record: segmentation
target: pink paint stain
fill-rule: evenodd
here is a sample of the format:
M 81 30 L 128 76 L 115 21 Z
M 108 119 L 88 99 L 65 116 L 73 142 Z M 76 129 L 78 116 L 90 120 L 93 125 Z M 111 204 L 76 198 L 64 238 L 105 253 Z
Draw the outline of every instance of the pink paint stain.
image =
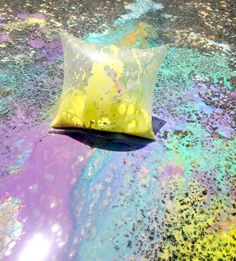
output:
M 82 159 L 86 159 L 88 155 L 88 148 L 84 145 L 65 135 L 52 135 L 48 134 L 48 123 L 18 135 L 17 139 L 22 140 L 22 153 L 31 147 L 31 152 L 23 163 L 22 170 L 18 173 L 2 178 L 0 184 L 0 201 L 8 195 L 18 198 L 23 205 L 19 219 L 24 221 L 24 227 L 20 238 L 12 250 L 12 253 L 4 259 L 5 261 L 18 260 L 22 252 L 27 246 L 28 242 L 32 241 L 35 236 L 39 234 L 46 239 L 50 247 L 48 256 L 45 260 L 65 260 L 63 257 L 65 250 L 65 246 L 69 238 L 73 225 L 70 210 L 70 194 L 74 184 L 79 177 L 84 164 Z
M 5 42 L 11 41 L 11 38 L 9 34 L 0 34 L 0 43 Z
M 24 20 L 28 18 L 29 16 L 29 14 L 27 13 L 19 13 L 15 16 L 19 19 Z
M 0 23 L 4 22 L 5 20 L 6 22 L 6 18 L 2 16 L 0 16 Z
M 178 174 L 183 175 L 184 172 L 182 167 L 178 166 L 174 166 L 170 165 L 171 166 L 166 166 L 161 172 L 162 174 L 172 176 Z
M 39 19 L 46 20 L 46 19 L 45 15 L 38 13 L 34 14 L 24 13 L 18 13 L 16 17 L 19 19 L 24 20 L 25 20 L 30 17 L 36 18 Z
M 180 166 L 176 166 L 174 163 L 173 166 L 170 162 L 170 165 L 164 166 L 159 166 L 157 169 L 158 173 L 160 173 L 160 177 L 157 181 L 157 186 L 159 190 L 160 186 L 162 190 L 166 192 L 163 192 L 169 194 L 169 186 L 173 180 L 180 179 L 184 174 L 184 169 Z
M 169 183 L 170 183 L 173 178 L 173 177 L 177 176 L 179 177 L 184 175 L 184 171 L 182 167 L 181 166 L 169 165 L 168 166 L 162 167 L 163 166 L 158 167 L 158 173 L 159 171 L 162 175 L 161 179 L 160 180 L 161 184 L 163 187 L 164 188 L 168 188 Z
M 55 62 L 58 58 L 62 57 L 63 53 L 62 46 L 60 39 L 57 37 L 55 37 L 52 41 L 45 43 L 45 47 L 38 52 L 36 58 L 37 60 L 42 61 L 42 66 L 46 66 L 51 64 Z
M 236 102 L 236 91 L 232 91 L 229 95 L 229 96 L 232 100 Z
M 45 46 L 45 42 L 41 39 L 39 38 L 35 38 L 37 39 L 31 39 L 27 41 L 27 44 L 34 48 L 39 49 Z

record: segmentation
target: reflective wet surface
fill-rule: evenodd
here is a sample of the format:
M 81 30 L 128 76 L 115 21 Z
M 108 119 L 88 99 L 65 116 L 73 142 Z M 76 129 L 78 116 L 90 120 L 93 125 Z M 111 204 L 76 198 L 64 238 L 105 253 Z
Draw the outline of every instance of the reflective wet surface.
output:
M 23 1 L 8 1 L 2 0 L 0 4 L 0 260 L 103 260 L 234 260 L 236 251 L 235 228 L 236 191 L 235 132 L 236 93 L 235 56 L 235 1 L 138 1 Z M 55 105 L 61 92 L 63 77 L 63 56 L 59 33 L 61 29 L 94 43 L 113 43 L 120 46 L 146 48 L 171 43 L 167 56 L 162 64 L 154 91 L 153 116 L 163 123 L 158 128 L 155 142 L 144 144 L 128 137 L 117 139 L 99 134 L 83 136 L 54 134 L 48 132 Z M 127 144 L 133 146 L 129 150 Z

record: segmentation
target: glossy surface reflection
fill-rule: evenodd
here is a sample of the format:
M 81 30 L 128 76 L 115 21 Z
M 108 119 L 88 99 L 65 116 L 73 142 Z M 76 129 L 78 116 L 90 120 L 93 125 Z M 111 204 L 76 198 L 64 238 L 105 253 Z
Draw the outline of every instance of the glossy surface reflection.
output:
M 235 50 L 233 20 L 233 1 L 194 1 L 168 0 L 156 2 L 151 0 L 119 1 L 59 1 L 31 1 L 1 0 L 0 32 L 0 260 L 9 261 L 50 261 L 171 260 L 236 260 L 236 254 L 236 200 L 235 167 L 236 143 L 234 114 L 236 110 L 235 71 L 232 65 Z M 62 28 L 79 38 L 86 37 L 86 41 L 108 44 L 132 48 L 148 48 L 173 43 L 162 65 L 154 91 L 153 116 L 163 121 L 156 134 L 156 142 L 147 143 L 121 136 L 116 139 L 112 136 L 78 134 L 56 135 L 47 133 L 56 107 L 63 80 L 63 58 L 61 42 L 58 35 Z M 128 108 L 120 107 L 121 112 Z

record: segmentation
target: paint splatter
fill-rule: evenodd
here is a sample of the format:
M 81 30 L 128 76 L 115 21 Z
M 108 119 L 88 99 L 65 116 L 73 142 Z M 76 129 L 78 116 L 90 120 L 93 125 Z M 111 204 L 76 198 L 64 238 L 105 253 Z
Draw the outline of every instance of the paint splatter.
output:
M 46 25 L 46 21 L 43 19 L 35 18 L 30 16 L 23 21 L 18 21 L 9 23 L 5 25 L 5 29 L 11 32 L 15 30 L 21 30 L 25 28 L 26 27 L 37 26 L 42 27 Z
M 9 34 L 1 34 L 0 37 L 0 43 L 5 42 L 11 41 L 11 38 Z
M 55 251 L 50 253 L 51 258 L 55 258 L 55 260 L 63 260 L 62 256 L 64 251 L 62 247 L 67 243 L 68 238 L 72 225 L 72 221 L 69 209 L 69 198 L 70 192 L 77 178 L 86 159 L 87 150 L 85 145 L 81 144 L 66 136 L 52 135 L 48 134 L 48 123 L 33 128 L 20 135 L 21 141 L 16 135 L 15 139 L 19 146 L 18 151 L 19 155 L 16 162 L 17 165 L 11 166 L 11 170 L 18 168 L 15 174 L 5 177 L 4 183 L 0 183 L 0 198 L 3 198 L 6 192 L 13 196 L 18 195 L 20 202 L 25 205 L 21 212 L 21 219 L 26 221 L 22 232 L 16 239 L 21 235 L 21 240 L 16 244 L 10 246 L 15 250 L 9 255 L 1 251 L 4 256 L 4 260 L 8 260 L 17 259 L 28 242 L 36 235 L 41 234 L 53 247 Z M 5 225 L 1 224 L 2 218 L 0 220 L 0 228 L 4 229 Z M 14 228 L 10 222 L 9 227 L 10 231 Z M 6 206 L 6 213 L 10 210 L 9 206 Z M 32 254 L 36 259 L 37 251 Z M 66 168 L 68 175 L 64 175 Z M 7 236 L 5 232 L 1 236 Z M 0 206 L 0 216 L 1 214 L 1 204 Z
M 27 42 L 31 47 L 36 48 L 41 48 L 45 46 L 45 42 L 41 39 L 39 38 L 35 38 L 37 39 L 32 39 L 27 41 Z
M 2 260 L 5 256 L 9 256 L 11 253 L 12 249 L 15 245 L 17 240 L 21 237 L 22 233 L 23 225 L 23 221 L 19 219 L 19 214 L 22 208 L 23 207 L 18 199 L 10 196 L 6 196 L 0 203 L 0 257 Z
M 163 5 L 160 3 L 156 3 L 151 0 L 136 0 L 134 3 L 126 5 L 125 9 L 126 8 L 129 11 L 128 14 L 123 15 L 118 19 L 116 20 L 115 24 L 118 25 L 127 22 L 127 21 L 137 19 L 144 15 L 150 11 L 152 11 L 159 10 L 163 8 Z
M 196 49 L 171 48 L 160 72 L 154 100 L 154 114 L 168 122 L 158 136 L 157 144 L 145 149 L 141 152 L 126 153 L 124 165 L 123 153 L 105 152 L 97 150 L 92 156 L 83 172 L 83 182 L 79 181 L 76 185 L 73 192 L 73 212 L 78 222 L 72 239 L 70 252 L 74 258 L 87 260 L 94 259 L 109 260 L 115 256 L 123 260 L 141 259 L 154 260 L 160 257 L 164 260 L 189 260 L 198 256 L 203 259 L 218 259 L 227 260 L 227 256 L 233 258 L 236 245 L 235 236 L 235 226 L 233 222 L 233 214 L 235 210 L 235 194 L 234 190 L 235 178 L 235 140 L 234 119 L 232 113 L 235 109 L 235 105 L 229 101 L 230 91 L 233 87 L 230 80 L 234 77 L 234 72 L 230 67 L 230 59 L 218 53 L 207 55 L 203 54 Z M 97 34 L 89 35 L 88 40 L 97 42 L 101 40 L 115 43 L 125 40 L 129 33 L 125 35 L 123 30 L 120 30 L 121 41 L 116 30 L 115 38 L 111 38 L 112 32 L 105 31 L 105 35 Z M 229 220 L 228 230 L 221 231 L 226 215 Z M 223 138 L 233 138 L 229 142 Z M 76 204 L 82 196 L 81 204 Z M 88 250 L 93 246 L 93 252 Z M 151 47 L 153 42 L 148 41 Z
M 115 30 L 113 29 L 109 29 L 105 31 L 102 33 L 90 33 L 86 39 L 86 41 L 90 42 L 101 43 L 111 44 L 116 43 L 116 45 L 120 46 L 138 48 L 145 48 L 149 47 L 152 40 L 157 38 L 158 32 L 158 30 L 154 27 L 144 22 L 139 22 L 136 24 L 132 23 L 128 23 L 124 24 L 121 26 L 117 26 Z M 157 45 L 157 41 L 155 41 L 155 45 Z M 163 42 L 159 41 L 159 43 L 163 44 Z
M 49 2 L 38 7 L 37 3 L 23 8 L 20 2 L 3 0 L 5 4 L 0 19 L 4 35 L 10 35 L 11 41 L 2 42 L 0 50 L 0 109 L 0 179 L 0 216 L 4 212 L 5 219 L 0 218 L 0 246 L 6 260 L 18 259 L 25 246 L 30 241 L 35 252 L 34 242 L 46 242 L 50 248 L 48 256 L 55 260 L 222 260 L 234 260 L 236 251 L 235 213 L 236 209 L 236 189 L 235 87 L 234 55 L 232 1 L 225 0 L 218 3 L 207 1 L 167 1 L 162 4 L 152 1 L 134 1 L 131 5 L 121 1 L 96 2 L 93 7 L 81 2 L 75 6 L 70 0 L 66 6 Z M 124 145 L 100 140 L 93 142 L 75 135 L 70 136 L 48 135 L 49 116 L 60 92 L 63 79 L 63 65 L 62 48 L 57 34 L 61 27 L 80 37 L 86 37 L 87 41 L 99 43 L 114 43 L 120 46 L 146 48 L 168 43 L 172 44 L 158 76 L 153 103 L 153 113 L 166 123 L 157 134 L 157 141 L 139 149 L 134 146 L 124 151 Z M 27 40 L 42 39 L 41 48 L 34 47 L 27 44 Z M 6 200 L 7 191 L 11 196 Z
M 46 16 L 43 14 L 38 13 L 34 14 L 24 13 L 19 13 L 15 16 L 18 18 L 22 20 L 26 20 L 27 19 L 30 17 L 32 17 L 43 20 L 46 20 Z

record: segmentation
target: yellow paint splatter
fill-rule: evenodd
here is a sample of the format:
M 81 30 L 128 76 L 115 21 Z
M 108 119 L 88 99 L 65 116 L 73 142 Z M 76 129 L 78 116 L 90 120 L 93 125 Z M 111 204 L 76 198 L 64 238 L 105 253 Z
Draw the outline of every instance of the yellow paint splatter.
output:
M 9 31 L 12 31 L 21 29 L 32 26 L 36 26 L 42 27 L 46 25 L 46 21 L 45 20 L 32 17 L 28 17 L 27 19 L 23 21 L 11 22 L 5 25 L 5 29 Z
M 214 196 L 211 196 L 211 204 L 202 210 L 206 203 L 207 195 L 203 195 L 202 191 L 203 189 L 199 183 L 195 181 L 191 182 L 188 191 L 187 198 L 183 192 L 183 196 L 179 191 L 183 191 L 184 183 L 184 178 L 174 179 L 169 188 L 175 193 L 174 199 L 176 202 L 172 209 L 167 209 L 169 214 L 165 218 L 167 224 L 171 222 L 172 226 L 165 234 L 170 240 L 163 241 L 162 247 L 164 251 L 162 255 L 164 260 L 168 260 L 168 253 L 171 253 L 171 256 L 175 256 L 175 260 L 233 260 L 236 256 L 236 235 L 235 218 L 228 218 L 227 221 L 221 222 L 219 221 L 225 212 L 227 208 L 223 203 L 225 199 Z

